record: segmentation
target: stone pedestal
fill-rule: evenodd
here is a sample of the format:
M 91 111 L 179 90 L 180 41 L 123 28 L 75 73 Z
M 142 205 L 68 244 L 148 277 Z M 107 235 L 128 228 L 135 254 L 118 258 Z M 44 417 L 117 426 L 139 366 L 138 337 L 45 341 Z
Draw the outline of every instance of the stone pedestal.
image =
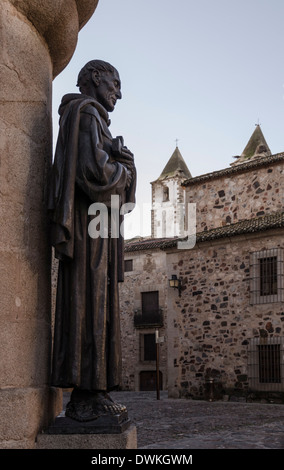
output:
M 36 449 L 100 449 L 98 450 L 107 449 L 137 449 L 137 440 L 136 427 L 132 425 L 124 432 L 120 434 L 75 434 L 69 435 L 63 434 L 59 435 L 41 434 L 37 437 Z
M 52 160 L 52 133 L 51 104 L 52 80 L 67 64 L 75 49 L 79 29 L 93 13 L 98 0 L 0 0 L 0 85 L 0 214 L 1 218 L 0 235 L 0 375 L 1 379 L 0 400 L 0 448 L 33 448 L 38 431 L 50 421 L 58 410 L 58 395 L 56 390 L 51 390 L 48 385 L 50 370 L 51 332 L 50 253 L 47 216 L 45 203 L 47 178 Z
M 130 420 L 129 422 L 127 410 L 120 415 L 108 416 L 107 415 L 99 417 L 95 420 L 90 421 L 86 422 L 79 422 L 72 419 L 68 417 L 57 417 L 53 423 L 47 429 L 46 433 L 51 434 L 57 435 L 62 434 L 69 434 L 67 435 L 76 434 L 118 434 L 122 433 L 128 429 L 130 425 Z
M 36 448 L 39 449 L 137 449 L 137 438 L 136 427 L 131 424 L 127 416 L 115 416 L 106 421 L 104 418 L 98 418 L 97 420 L 85 423 L 81 423 L 77 422 L 72 419 L 64 417 L 58 417 L 52 425 L 48 427 L 46 431 L 38 435 Z

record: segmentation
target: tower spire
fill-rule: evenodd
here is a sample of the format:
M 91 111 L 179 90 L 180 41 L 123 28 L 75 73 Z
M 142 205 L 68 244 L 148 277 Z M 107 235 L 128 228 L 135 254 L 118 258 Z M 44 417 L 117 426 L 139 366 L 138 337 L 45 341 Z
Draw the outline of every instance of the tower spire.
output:
M 159 178 L 157 179 L 161 180 L 164 179 L 168 177 L 173 177 L 177 171 L 181 171 L 183 174 L 185 179 L 186 178 L 191 178 L 191 174 L 182 156 L 178 147 L 176 147 L 171 157 L 164 168 Z
M 259 121 L 255 126 L 256 126 L 254 131 L 241 155 L 236 157 L 236 161 L 232 165 L 243 163 L 247 161 L 253 160 L 260 157 L 271 156 L 271 152 L 266 141 L 261 129 Z

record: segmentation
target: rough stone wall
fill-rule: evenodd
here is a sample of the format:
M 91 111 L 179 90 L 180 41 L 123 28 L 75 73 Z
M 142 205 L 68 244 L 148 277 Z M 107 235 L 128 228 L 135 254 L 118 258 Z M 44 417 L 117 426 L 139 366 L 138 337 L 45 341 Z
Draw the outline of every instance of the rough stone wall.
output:
M 125 390 L 139 390 L 139 375 L 141 371 L 156 370 L 156 361 L 144 362 L 140 360 L 140 334 L 155 333 L 155 328 L 135 328 L 134 323 L 134 315 L 136 311 L 141 309 L 141 292 L 152 291 L 158 290 L 160 307 L 163 309 L 163 314 L 164 322 L 163 327 L 159 329 L 159 336 L 165 336 L 165 342 L 160 345 L 160 369 L 163 375 L 163 389 L 167 389 L 167 340 L 166 336 L 167 326 L 167 298 L 166 296 L 168 281 L 165 265 L 165 254 L 159 250 L 148 253 L 143 252 L 130 253 L 126 253 L 125 259 L 133 259 L 133 271 L 125 273 L 125 282 L 120 284 L 121 333 L 122 339 L 122 379 L 123 383 L 122 388 Z
M 171 252 L 167 256 L 168 273 L 173 272 L 183 279 L 183 290 L 180 298 L 170 292 L 168 302 L 168 357 L 169 391 L 170 396 L 204 396 L 205 377 L 217 375 L 226 389 L 246 390 L 248 386 L 248 339 L 259 336 L 262 330 L 270 336 L 284 336 L 284 303 L 275 303 L 250 305 L 250 252 L 284 246 L 283 234 L 266 236 L 236 237 L 210 244 L 202 243 L 193 250 Z
M 197 232 L 205 231 L 214 228 L 237 222 L 244 219 L 250 219 L 282 210 L 284 201 L 281 189 L 281 177 L 284 171 L 284 163 L 278 163 L 270 166 L 228 176 L 224 176 L 206 181 L 201 181 L 188 186 L 186 199 L 187 203 L 196 203 L 197 215 Z

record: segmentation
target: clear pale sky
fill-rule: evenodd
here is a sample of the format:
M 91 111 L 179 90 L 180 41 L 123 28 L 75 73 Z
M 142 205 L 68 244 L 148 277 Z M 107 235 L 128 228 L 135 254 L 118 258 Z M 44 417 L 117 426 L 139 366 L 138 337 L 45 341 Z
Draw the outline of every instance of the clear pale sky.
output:
M 137 203 L 138 207 L 127 219 L 125 234 L 126 238 L 139 234 L 150 235 L 150 215 L 149 210 L 141 223 L 140 216 L 151 203 L 151 182 L 158 177 L 175 149 L 177 138 L 179 148 L 193 176 L 229 167 L 234 160 L 232 156 L 241 154 L 255 128 L 255 124 L 259 122 L 272 153 L 284 152 L 284 0 L 100 0 L 96 12 L 79 34 L 77 48 L 68 66 L 54 81 L 53 98 L 54 135 L 56 140 L 58 125 L 57 109 L 64 94 L 77 91 L 76 82 L 78 73 L 88 60 L 101 59 L 109 62 L 118 69 L 122 83 L 122 100 L 117 102 L 115 111 L 110 115 L 112 123 L 110 129 L 113 136 L 122 135 L 128 148 L 134 153 L 138 174 Z

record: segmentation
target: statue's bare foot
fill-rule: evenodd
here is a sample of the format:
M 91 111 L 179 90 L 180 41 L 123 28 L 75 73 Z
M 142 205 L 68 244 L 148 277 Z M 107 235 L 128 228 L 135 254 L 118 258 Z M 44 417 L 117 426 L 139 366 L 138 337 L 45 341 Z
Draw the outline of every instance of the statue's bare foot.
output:
M 116 403 L 110 396 L 107 392 L 101 392 L 97 393 L 95 398 L 93 402 L 93 406 L 99 410 L 103 409 L 105 413 L 115 415 L 120 414 L 126 411 L 126 407 L 124 405 Z
M 120 415 L 128 410 L 126 408 L 124 405 L 116 403 L 110 396 L 107 392 L 90 392 L 75 390 L 74 393 L 72 391 L 71 399 L 66 408 L 65 414 L 66 416 L 81 422 L 91 421 L 105 415 Z
M 112 398 L 108 393 L 104 392 L 105 407 L 109 407 L 107 408 L 115 414 L 120 414 L 126 411 L 127 410 L 125 405 L 115 402 Z

